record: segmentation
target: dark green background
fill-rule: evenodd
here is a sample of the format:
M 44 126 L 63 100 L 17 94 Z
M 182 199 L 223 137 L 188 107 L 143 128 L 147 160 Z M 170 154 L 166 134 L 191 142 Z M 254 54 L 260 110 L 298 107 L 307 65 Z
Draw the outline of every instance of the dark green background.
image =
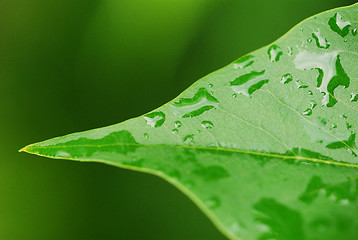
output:
M 271 1 L 197 0 L 29 0 L 0 0 L 0 152 L 0 239 L 8 240 L 77 239 L 186 239 L 225 239 L 197 208 L 193 203 L 167 183 L 153 176 L 119 169 L 101 164 L 51 160 L 16 152 L 24 145 L 65 134 L 114 124 L 149 111 L 172 99 L 197 79 L 249 52 L 272 42 L 305 18 L 325 10 L 354 3 L 356 1 L 329 0 Z

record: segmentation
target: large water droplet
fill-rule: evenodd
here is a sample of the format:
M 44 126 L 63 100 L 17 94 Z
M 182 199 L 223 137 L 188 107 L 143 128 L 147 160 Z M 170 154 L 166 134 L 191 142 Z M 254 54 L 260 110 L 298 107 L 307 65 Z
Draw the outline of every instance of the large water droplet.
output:
M 325 49 L 327 49 L 330 45 L 326 39 L 327 38 L 322 37 L 321 33 L 320 35 L 320 31 L 318 28 L 318 31 L 313 33 L 312 32 L 312 37 L 315 39 L 317 47 Z
M 292 75 L 289 73 L 285 74 L 284 74 L 281 79 L 281 83 L 286 84 L 292 81 L 293 79 Z
M 358 100 L 358 94 L 354 93 L 352 93 L 351 96 L 350 101 L 353 102 L 357 102 Z
M 325 106 L 330 107 L 334 106 L 337 101 L 334 97 L 334 90 L 339 86 L 349 87 L 350 81 L 341 64 L 339 56 L 337 52 L 325 53 L 320 54 L 303 51 L 296 56 L 294 63 L 297 69 L 305 70 L 318 69 L 319 75 L 317 78 L 317 84 L 318 90 L 325 94 L 321 103 Z
M 153 112 L 145 115 L 144 118 L 146 120 L 147 124 L 154 128 L 162 126 L 165 121 L 165 114 L 161 111 L 157 112 Z
M 185 118 L 198 116 L 205 112 L 209 110 L 214 109 L 218 106 L 219 102 L 216 98 L 209 93 L 208 92 L 205 88 L 200 88 L 193 98 L 182 98 L 177 101 L 178 102 L 174 102 L 170 105 L 171 107 L 173 112 L 178 116 Z
M 254 92 L 259 89 L 265 84 L 269 82 L 269 81 L 265 75 L 265 70 L 264 70 L 260 72 L 253 71 L 250 73 L 241 76 L 230 82 L 230 85 L 234 92 L 250 97 L 253 93 Z
M 283 53 L 284 52 L 282 52 L 280 47 L 274 44 L 275 45 L 270 46 L 268 50 L 268 55 L 271 62 L 275 62 L 279 61 L 280 58 Z
M 188 135 L 183 138 L 183 142 L 186 144 L 194 144 L 195 143 L 194 140 L 194 134 L 190 134 L 192 135 Z
M 201 125 L 202 125 L 203 128 L 208 129 L 212 129 L 214 126 L 214 124 L 210 121 L 202 121 Z
M 237 69 L 241 69 L 246 67 L 249 66 L 254 63 L 254 56 L 250 55 L 245 55 L 247 56 L 244 56 L 240 58 L 234 62 L 234 68 Z
M 330 18 L 328 23 L 330 27 L 334 32 L 338 33 L 341 37 L 345 37 L 349 32 L 349 28 L 351 25 L 352 24 L 348 21 L 343 21 L 343 19 L 341 15 L 337 12 L 334 16 Z

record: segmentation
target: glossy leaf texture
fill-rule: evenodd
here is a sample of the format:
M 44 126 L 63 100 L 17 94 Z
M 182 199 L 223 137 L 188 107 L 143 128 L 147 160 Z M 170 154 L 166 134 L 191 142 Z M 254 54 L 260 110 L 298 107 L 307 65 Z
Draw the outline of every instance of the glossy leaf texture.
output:
M 303 21 L 276 42 L 242 57 L 225 67 L 199 80 L 174 100 L 147 114 L 116 125 L 56 138 L 27 146 L 22 151 L 52 158 L 105 163 L 124 168 L 150 173 L 161 177 L 178 188 L 197 204 L 200 208 L 229 239 L 268 240 L 358 239 L 358 151 L 356 134 L 358 130 L 358 3 L 352 6 L 328 11 Z

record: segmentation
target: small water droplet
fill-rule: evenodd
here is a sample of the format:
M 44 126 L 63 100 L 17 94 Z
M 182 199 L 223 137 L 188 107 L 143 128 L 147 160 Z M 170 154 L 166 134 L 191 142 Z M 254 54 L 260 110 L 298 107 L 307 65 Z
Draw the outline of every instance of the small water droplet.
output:
M 208 87 L 211 88 L 213 87 L 213 84 L 209 84 Z
M 347 42 L 347 39 L 344 39 L 344 42 Z
M 319 28 L 318 31 L 313 33 L 312 32 L 312 37 L 315 39 L 317 47 L 325 49 L 329 48 L 330 44 L 320 33 L 320 32 Z
M 315 108 L 317 105 L 317 104 L 313 99 L 310 103 L 310 105 L 311 109 Z
M 296 80 L 296 84 L 298 89 L 306 88 L 309 87 L 302 82 L 303 81 L 297 80 Z
M 309 42 L 312 42 L 312 40 L 313 39 L 309 38 L 308 37 L 307 42 L 311 43 Z
M 308 93 L 309 95 L 313 95 L 313 92 L 309 90 Z
M 303 32 L 303 28 L 301 26 L 300 31 Z
M 211 209 L 215 209 L 219 207 L 221 205 L 220 200 L 218 197 L 214 196 L 205 201 L 205 205 L 209 208 Z
M 335 124 L 331 124 L 331 128 L 333 129 L 337 128 L 337 125 Z
M 205 88 L 200 88 L 193 98 L 182 98 L 177 101 L 178 102 L 174 102 L 170 105 L 172 109 L 172 110 L 176 115 L 181 117 L 184 118 L 189 118 L 198 116 L 207 111 L 214 109 L 218 106 L 219 102 L 216 98 L 209 93 Z
M 338 33 L 341 37 L 345 37 L 348 33 L 349 32 L 349 28 L 351 25 L 352 24 L 348 21 L 343 21 L 343 19 L 341 15 L 337 12 L 333 17 L 331 17 L 328 23 L 330 27 L 334 32 Z
M 182 125 L 183 124 L 179 121 L 176 121 L 174 124 L 175 128 L 180 128 Z
M 148 133 L 144 133 L 144 138 L 146 139 L 150 138 L 149 137 Z
M 353 102 L 357 102 L 358 100 L 358 94 L 354 93 L 352 93 L 351 96 L 350 101 Z
M 278 62 L 280 58 L 283 53 L 281 50 L 281 48 L 277 45 L 273 44 L 275 45 L 270 46 L 268 50 L 268 55 L 271 62 Z
M 249 97 L 257 90 L 261 88 L 264 84 L 268 83 L 269 81 L 265 75 L 265 70 L 264 70 L 260 72 L 253 71 L 247 74 L 241 76 L 230 82 L 230 85 L 234 92 L 238 94 L 242 94 Z
M 284 74 L 281 79 L 281 83 L 286 84 L 292 81 L 293 79 L 292 75 L 289 73 L 285 74 Z
M 334 90 L 339 86 L 349 87 L 350 81 L 341 64 L 338 52 L 323 53 L 319 54 L 306 51 L 302 51 L 295 57 L 294 63 L 297 69 L 306 70 L 311 70 L 313 69 L 318 70 L 319 74 L 317 78 L 317 88 L 320 92 L 324 93 L 322 104 L 324 106 L 330 107 L 334 106 L 337 101 L 334 96 Z
M 247 56 L 244 56 L 240 58 L 234 62 L 234 68 L 237 69 L 241 69 L 249 66 L 254 63 L 254 56 L 250 55 L 245 55 Z
M 344 114 L 340 114 L 340 117 L 343 119 L 347 119 L 347 116 Z
M 292 47 L 288 47 L 288 54 L 290 57 L 293 53 L 293 51 Z
M 201 125 L 202 125 L 203 128 L 208 129 L 212 129 L 214 126 L 214 124 L 210 121 L 202 121 Z
M 200 133 L 201 133 L 201 130 L 198 130 L 195 132 Z
M 172 133 L 175 134 L 176 134 L 180 131 L 176 128 L 174 128 L 173 130 L 172 128 Z
M 165 114 L 161 111 L 157 112 L 153 112 L 145 115 L 144 118 L 148 125 L 149 125 L 154 128 L 154 127 L 156 128 L 162 126 L 165 121 Z
M 183 138 L 183 142 L 186 144 L 194 144 L 195 143 L 194 140 L 194 134 L 190 134 L 192 135 L 188 135 Z
M 356 30 L 358 29 L 352 29 L 352 35 L 355 36 L 356 36 L 358 31 Z
M 233 94 L 232 97 L 235 98 L 237 97 L 237 94 Z
M 346 125 L 347 130 L 348 129 L 352 128 L 352 125 L 351 124 L 347 122 Z
M 310 108 L 306 109 L 303 113 L 304 115 L 309 116 L 312 114 L 312 110 L 313 109 Z

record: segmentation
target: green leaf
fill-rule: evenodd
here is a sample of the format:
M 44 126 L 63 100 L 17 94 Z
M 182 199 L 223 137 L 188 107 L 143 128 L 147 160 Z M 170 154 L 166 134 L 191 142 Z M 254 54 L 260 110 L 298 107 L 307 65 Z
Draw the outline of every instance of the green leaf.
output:
M 287 239 L 291 240 L 314 239 L 358 239 L 358 154 L 356 135 L 358 128 L 358 35 L 358 4 L 348 7 L 332 10 L 305 20 L 273 44 L 258 50 L 201 79 L 171 102 L 143 116 L 112 126 L 69 135 L 30 145 L 21 150 L 31 153 L 52 158 L 105 163 L 120 167 L 153 174 L 161 177 L 174 185 L 196 203 L 199 207 L 229 239 Z

